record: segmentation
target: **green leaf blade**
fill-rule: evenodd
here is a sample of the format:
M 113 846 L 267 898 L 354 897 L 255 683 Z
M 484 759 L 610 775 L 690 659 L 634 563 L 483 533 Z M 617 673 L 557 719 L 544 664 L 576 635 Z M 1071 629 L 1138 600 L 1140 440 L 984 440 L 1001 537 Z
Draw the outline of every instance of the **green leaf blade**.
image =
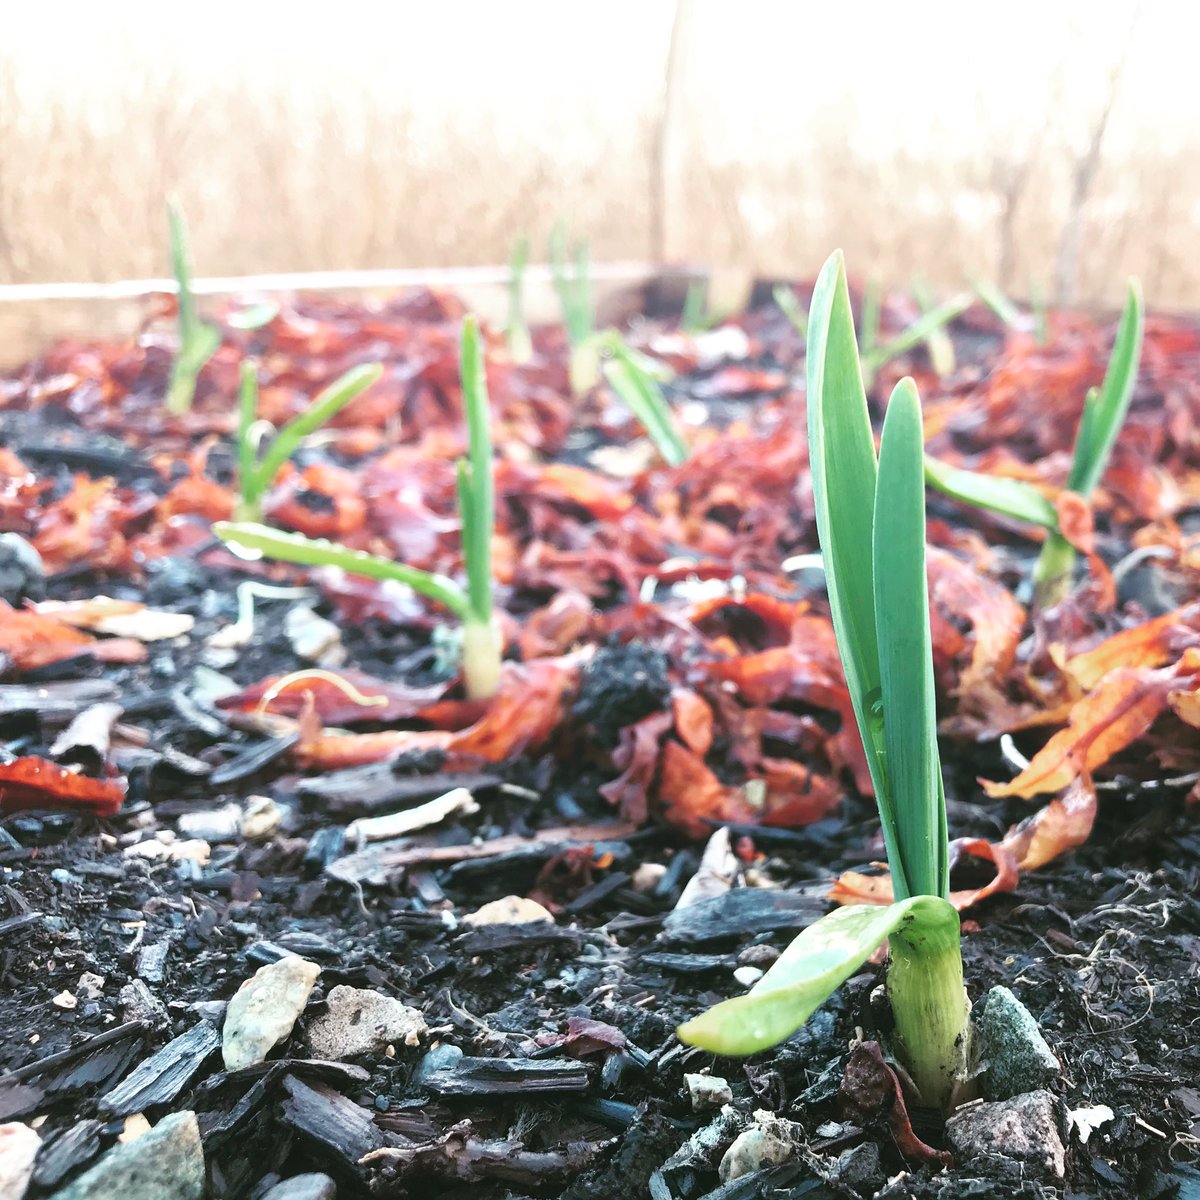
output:
M 1097 400 L 1085 411 L 1077 439 L 1071 471 L 1067 487 L 1087 499 L 1104 474 L 1114 444 L 1126 417 L 1136 381 L 1144 333 L 1144 306 L 1139 283 L 1131 279 L 1109 362 Z
M 687 444 L 678 430 L 666 398 L 659 384 L 643 367 L 618 337 L 608 344 L 613 357 L 603 365 L 603 372 L 610 385 L 638 420 L 668 465 L 676 468 L 686 461 L 689 453 Z
M 901 872 L 888 848 L 897 895 L 947 895 L 946 862 L 940 819 L 940 765 L 936 733 L 936 713 L 926 570 L 922 423 L 919 397 L 911 378 L 898 383 L 888 404 L 881 441 L 873 530 L 875 607 L 880 655 L 882 720 L 889 783 L 896 821 L 896 846 Z
M 360 365 L 349 369 L 317 395 L 306 409 L 280 429 L 263 455 L 256 470 L 258 490 L 263 493 L 269 488 L 281 468 L 293 455 L 304 439 L 323 427 L 339 412 L 382 377 L 383 368 L 380 363 Z
M 725 1001 L 676 1030 L 681 1041 L 721 1055 L 739 1056 L 753 1054 L 779 1044 L 797 1031 L 817 1008 L 849 977 L 858 971 L 884 940 L 895 935 L 927 939 L 958 935 L 958 915 L 950 904 L 934 897 L 920 895 L 888 906 L 856 905 L 839 908 L 803 930 L 748 995 Z
M 881 689 L 872 552 L 877 464 L 856 342 L 843 257 L 839 250 L 826 261 L 815 287 L 809 316 L 807 347 L 807 395 L 809 451 L 819 541 L 822 550 L 831 614 L 843 667 L 875 790 L 886 844 L 895 846 L 895 814 L 887 778 L 880 725 L 870 719 L 870 708 Z M 901 878 L 900 891 L 908 894 Z
M 213 525 L 213 535 L 235 549 L 240 548 L 275 560 L 312 567 L 335 566 L 353 574 L 384 581 L 397 581 L 440 603 L 465 622 L 471 614 L 468 598 L 452 580 L 372 554 L 354 550 L 324 539 L 314 539 L 251 522 L 218 522 Z
M 490 415 L 485 363 L 476 317 L 468 314 L 463 323 L 460 353 L 460 367 L 464 411 L 468 432 L 468 451 L 467 470 L 459 474 L 460 502 L 469 597 L 474 616 L 481 623 L 489 623 L 492 613 L 491 541 L 494 523 L 493 453 L 490 430 Z M 469 494 L 469 504 L 461 505 L 461 498 Z
M 1057 509 L 1038 489 L 1025 481 L 1001 477 L 954 467 L 927 455 L 923 463 L 926 482 L 947 496 L 962 502 L 1054 530 L 1058 529 Z

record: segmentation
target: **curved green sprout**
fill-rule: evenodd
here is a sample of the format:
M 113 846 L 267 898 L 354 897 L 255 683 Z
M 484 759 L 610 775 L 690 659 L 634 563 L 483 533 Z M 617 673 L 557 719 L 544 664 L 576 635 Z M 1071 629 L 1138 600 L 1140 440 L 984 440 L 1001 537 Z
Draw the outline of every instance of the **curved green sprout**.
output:
M 465 689 L 471 698 L 487 698 L 495 693 L 501 669 L 502 639 L 493 614 L 491 571 L 491 544 L 494 522 L 493 468 L 484 362 L 475 318 L 469 315 L 464 322 L 461 347 L 461 368 L 469 447 L 467 460 L 458 463 L 458 491 L 467 582 L 465 590 L 446 577 L 322 539 L 314 539 L 249 522 L 224 522 L 214 525 L 213 534 L 236 550 L 305 566 L 333 566 L 364 577 L 401 583 L 445 607 L 462 621 L 462 670 Z
M 381 378 L 383 371 L 381 364 L 369 364 L 353 367 L 317 395 L 307 409 L 289 422 L 273 436 L 261 454 L 255 440 L 258 400 L 257 378 L 253 362 L 244 361 L 241 370 L 238 441 L 240 499 L 234 514 L 235 521 L 261 522 L 263 497 L 282 467 L 298 449 L 303 440 L 325 425 L 340 411 Z
M 1105 472 L 1114 444 L 1126 417 L 1136 381 L 1144 330 L 1144 306 L 1138 281 L 1131 279 L 1109 362 L 1101 388 L 1088 390 L 1075 442 L 1066 488 L 1088 500 Z M 1042 608 L 1058 603 L 1069 589 L 1076 553 L 1060 532 L 1057 510 L 1035 487 L 1023 481 L 1001 478 L 948 466 L 934 459 L 926 459 L 926 482 L 954 499 L 1043 526 L 1048 532 L 1033 573 L 1035 601 Z
M 825 998 L 861 966 L 885 939 L 890 939 L 888 986 L 896 1027 L 896 1050 L 926 1103 L 946 1108 L 962 1075 L 969 1036 L 968 1003 L 963 989 L 958 915 L 948 901 L 948 848 L 944 796 L 938 749 L 925 558 L 923 443 L 919 398 L 911 379 L 901 380 L 891 395 L 876 458 L 841 252 L 828 259 L 815 287 L 808 323 L 807 379 L 809 451 L 818 528 L 834 629 L 879 808 L 895 900 L 887 907 L 852 906 L 833 913 L 806 929 L 749 995 L 719 1006 L 679 1029 L 681 1039 L 723 1053 L 752 1053 L 790 1036 Z
M 903 931 L 958 942 L 959 915 L 947 901 L 922 895 L 887 906 L 857 905 L 841 907 L 803 930 L 747 995 L 727 1000 L 679 1027 L 678 1034 L 683 1041 L 720 1055 L 751 1055 L 770 1048 L 791 1037 L 835 990 L 866 963 L 881 943 Z
M 676 426 L 669 404 L 658 381 L 645 367 L 642 355 L 636 354 L 616 333 L 604 337 L 603 344 L 612 356 L 604 363 L 603 372 L 610 385 L 642 425 L 668 465 L 675 467 L 686 461 L 689 453 L 687 444 Z

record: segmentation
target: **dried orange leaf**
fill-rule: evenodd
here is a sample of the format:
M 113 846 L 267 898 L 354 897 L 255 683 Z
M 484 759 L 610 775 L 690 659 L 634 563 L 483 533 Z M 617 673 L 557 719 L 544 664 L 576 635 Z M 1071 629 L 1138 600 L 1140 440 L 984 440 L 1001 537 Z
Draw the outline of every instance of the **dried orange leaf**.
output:
M 1144 667 L 1148 668 L 1159 667 L 1175 658 L 1186 643 L 1200 638 L 1200 603 L 1192 603 L 1167 614 L 1118 633 L 1085 652 L 1072 656 L 1064 665 L 1065 672 L 1083 690 L 1093 689 L 1102 679 L 1119 668 Z
M 950 842 L 950 869 L 964 855 L 992 862 L 996 868 L 996 874 L 988 883 L 978 888 L 951 891 L 949 901 L 959 912 L 969 908 L 991 895 L 1014 890 L 1019 876 L 1018 864 L 1012 852 L 1002 844 L 998 845 L 982 839 L 961 838 Z M 876 876 L 848 870 L 835 881 L 828 898 L 841 905 L 862 904 L 888 905 L 895 902 L 891 877 L 886 871 Z
M 1020 871 L 1035 870 L 1087 841 L 1094 823 L 1096 812 L 1096 794 L 1093 786 L 1083 778 L 1077 778 L 1061 797 L 1053 799 L 1042 810 L 1011 828 L 1001 843 L 1015 858 Z
M 29 809 L 78 809 L 100 816 L 111 816 L 119 810 L 125 796 L 126 786 L 124 778 L 101 780 L 77 774 L 38 756 L 26 756 L 0 765 L 0 812 L 11 812 Z
M 722 784 L 699 756 L 679 743 L 668 740 L 664 747 L 661 758 L 660 798 L 665 806 L 663 817 L 669 823 L 692 837 L 703 837 L 711 832 L 710 822 L 747 821 L 756 819 L 740 790 Z
M 1025 623 L 1025 610 L 1004 587 L 976 572 L 966 563 L 943 550 L 929 546 L 927 556 L 932 616 L 952 629 L 965 620 L 971 627 L 973 638 L 969 662 L 960 675 L 956 691 L 965 704 L 973 694 L 989 691 L 1001 683 L 1012 667 Z M 941 640 L 935 635 L 935 646 Z
M 675 731 L 687 747 L 701 757 L 707 754 L 713 742 L 714 719 L 712 709 L 704 699 L 693 691 L 683 688 L 677 688 L 672 691 L 671 700 Z
M 1018 796 L 1025 798 L 1064 789 L 1081 774 L 1089 775 L 1145 733 L 1167 706 L 1169 694 L 1178 687 L 1182 675 L 1194 674 L 1200 662 L 1190 650 L 1176 666 L 1160 670 L 1129 668 L 1117 670 L 1105 678 L 1096 690 L 1082 699 L 1072 708 L 1068 727 L 1056 733 L 1018 776 L 1007 783 L 981 782 L 991 798 Z

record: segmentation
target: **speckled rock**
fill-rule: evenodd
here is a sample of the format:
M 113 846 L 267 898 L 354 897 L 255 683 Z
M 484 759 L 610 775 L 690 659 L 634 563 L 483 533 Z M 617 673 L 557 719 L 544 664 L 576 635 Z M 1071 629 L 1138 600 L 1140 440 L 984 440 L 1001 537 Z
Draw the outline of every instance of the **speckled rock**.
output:
M 53 1195 L 52 1200 L 157 1200 L 203 1200 L 205 1192 L 205 1165 L 196 1117 L 192 1111 L 167 1115 L 149 1132 L 133 1141 L 117 1145 L 101 1157 L 89 1170 Z
M 384 1051 L 388 1045 L 417 1045 L 420 1034 L 426 1031 L 426 1023 L 421 1012 L 374 990 L 338 985 L 327 996 L 327 1011 L 308 1025 L 307 1039 L 314 1058 L 337 1060 L 362 1054 Z
M 698 1111 L 711 1108 L 719 1108 L 732 1102 L 732 1090 L 727 1080 L 721 1077 L 695 1073 L 686 1073 L 684 1078 L 693 1110 Z
M 1060 1075 L 1061 1067 L 1029 1011 L 1007 986 L 995 986 L 988 992 L 982 1011 L 975 1021 L 975 1052 L 979 1063 L 981 1092 L 987 1100 L 1004 1100 L 1045 1087 Z
M 963 1163 L 982 1158 L 1008 1161 L 1017 1175 L 1032 1171 L 1060 1179 L 1065 1176 L 1065 1149 L 1061 1134 L 1061 1122 L 1054 1096 L 1049 1091 L 1039 1090 L 1002 1101 L 972 1105 L 959 1110 L 947 1122 L 946 1135 L 955 1153 L 956 1161 Z
M 320 971 L 316 965 L 293 954 L 258 969 L 254 976 L 244 982 L 229 1003 L 223 1028 L 222 1055 L 227 1070 L 233 1070 L 263 1062 L 271 1049 L 290 1034 L 299 1015 L 303 1010 Z

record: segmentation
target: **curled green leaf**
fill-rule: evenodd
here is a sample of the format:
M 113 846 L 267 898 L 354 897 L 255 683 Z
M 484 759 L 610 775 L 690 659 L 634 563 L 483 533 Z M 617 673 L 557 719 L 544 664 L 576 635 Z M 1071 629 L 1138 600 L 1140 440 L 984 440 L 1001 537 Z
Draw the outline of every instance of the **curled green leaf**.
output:
M 931 896 L 916 896 L 888 906 L 858 905 L 841 907 L 802 931 L 748 995 L 725 1001 L 678 1028 L 678 1036 L 684 1042 L 721 1055 L 751 1055 L 781 1043 L 797 1031 L 824 1000 L 861 967 L 888 937 L 898 936 L 917 941 L 958 939 L 959 915 L 947 901 Z
M 1058 530 L 1058 519 L 1056 507 L 1036 488 L 1025 481 L 995 476 L 954 467 L 928 455 L 924 461 L 925 481 L 944 494 L 956 500 L 1054 530 Z

